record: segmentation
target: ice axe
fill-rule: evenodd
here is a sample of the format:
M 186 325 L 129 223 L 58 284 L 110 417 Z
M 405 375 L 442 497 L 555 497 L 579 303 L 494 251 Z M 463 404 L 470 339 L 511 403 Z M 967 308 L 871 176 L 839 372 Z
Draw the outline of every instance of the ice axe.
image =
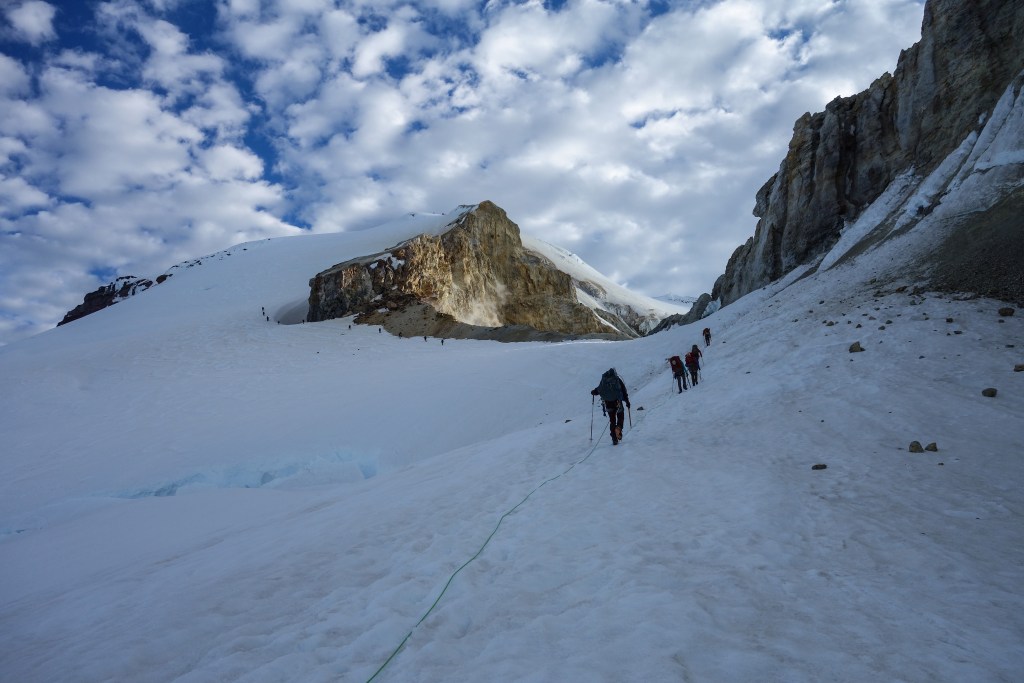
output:
M 596 397 L 592 396 L 592 414 L 590 426 L 590 441 L 593 441 L 593 432 L 594 414 L 594 410 L 595 398 Z

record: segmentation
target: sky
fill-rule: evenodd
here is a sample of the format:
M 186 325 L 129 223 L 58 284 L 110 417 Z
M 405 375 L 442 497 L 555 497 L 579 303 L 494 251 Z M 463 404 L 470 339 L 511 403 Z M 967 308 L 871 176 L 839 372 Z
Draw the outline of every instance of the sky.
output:
M 527 233 L 573 252 L 617 282 L 643 294 L 694 296 L 710 290 L 733 250 L 754 233 L 754 193 L 779 167 L 798 116 L 860 91 L 895 65 L 900 51 L 918 41 L 923 8 L 921 0 L 526 1 L 139 0 L 83 1 L 4 0 L 0 5 L 0 345 L 49 329 L 88 292 L 123 274 L 154 278 L 177 263 L 263 237 L 366 229 L 411 212 L 446 212 L 459 205 L 493 200 Z
M 841 239 L 817 273 L 807 264 L 700 321 L 636 340 L 533 343 L 398 338 L 344 319 L 282 326 L 262 317 L 304 298 L 308 270 L 399 236 L 397 229 L 264 240 L 217 253 L 142 294 L 58 329 L 0 348 L 0 434 L 0 680 L 25 683 L 102 681 L 424 683 L 447 681 L 654 681 L 832 683 L 875 681 L 1000 683 L 1017 680 L 1024 664 L 1024 430 L 1024 372 L 1018 372 L 1024 315 L 999 315 L 1000 301 L 926 293 L 898 277 L 931 245 L 936 226 L 973 207 L 1000 154 L 1019 149 L 1024 94 L 994 113 L 965 179 L 919 224 L 845 262 L 857 245 Z M 614 447 L 590 391 L 608 366 L 617 368 L 630 392 L 624 441 Z M 922 179 L 910 197 L 883 196 L 863 214 L 857 235 L 897 213 L 910 215 L 934 186 Z M 703 373 L 698 385 L 678 394 L 665 359 L 695 345 L 703 347 Z M 912 440 L 936 450 L 911 453 Z

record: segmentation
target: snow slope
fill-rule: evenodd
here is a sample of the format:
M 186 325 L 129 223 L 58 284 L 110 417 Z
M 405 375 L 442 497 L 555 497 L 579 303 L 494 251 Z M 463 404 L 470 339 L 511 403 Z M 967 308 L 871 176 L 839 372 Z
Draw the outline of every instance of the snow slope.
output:
M 998 301 L 961 301 L 866 283 L 876 263 L 892 261 L 885 248 L 802 280 L 798 271 L 695 324 L 636 341 L 502 344 L 488 341 L 400 339 L 340 320 L 292 326 L 265 321 L 304 298 L 309 274 L 338 261 L 336 251 L 370 252 L 398 241 L 372 232 L 268 240 L 239 246 L 186 268 L 142 296 L 0 351 L 0 467 L 0 681 L 842 681 L 1016 681 L 1024 667 L 1024 428 L 1023 319 L 997 316 Z M 615 448 L 588 393 L 608 366 L 617 367 L 631 389 L 631 427 Z M 706 324 L 714 334 L 700 385 L 676 395 L 664 358 L 691 347 Z M 908 454 L 910 440 L 939 444 L 935 453 Z
M 577 297 L 581 303 L 593 309 L 608 310 L 623 317 L 630 317 L 629 311 L 645 319 L 641 327 L 643 333 L 649 333 L 661 320 L 672 315 L 684 314 L 692 307 L 692 302 L 684 303 L 650 297 L 636 293 L 612 281 L 571 252 L 523 233 L 522 240 L 525 249 L 546 257 L 557 269 L 570 275 L 577 284 Z

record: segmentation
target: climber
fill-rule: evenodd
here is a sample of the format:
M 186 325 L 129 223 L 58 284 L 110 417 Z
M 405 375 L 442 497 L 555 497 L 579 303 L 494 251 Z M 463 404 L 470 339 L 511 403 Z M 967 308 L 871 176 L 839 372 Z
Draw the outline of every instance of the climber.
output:
M 690 373 L 692 386 L 696 386 L 698 383 L 699 361 L 697 355 L 692 350 L 685 355 L 684 363 Z
M 710 329 L 706 327 L 703 331 L 703 335 L 705 342 L 706 347 L 710 346 L 711 340 L 711 333 Z
M 686 375 L 686 369 L 680 357 L 678 356 L 673 356 L 668 359 L 673 375 L 678 387 L 678 393 L 688 389 Z
M 703 355 L 699 348 L 697 344 L 694 344 L 691 349 L 691 352 L 696 360 L 698 364 L 698 369 L 700 369 L 700 362 L 702 359 Z
M 623 437 L 624 414 L 623 403 L 629 409 L 630 403 L 625 384 L 617 374 L 613 367 L 604 373 L 598 386 L 591 391 L 592 396 L 601 396 L 604 413 L 609 417 L 611 434 L 613 445 L 617 445 Z

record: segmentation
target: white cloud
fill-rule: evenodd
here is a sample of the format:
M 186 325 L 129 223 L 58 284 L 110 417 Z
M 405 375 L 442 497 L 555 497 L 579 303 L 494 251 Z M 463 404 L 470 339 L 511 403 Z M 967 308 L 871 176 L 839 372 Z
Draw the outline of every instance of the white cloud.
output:
M 306 150 L 317 142 L 329 139 L 339 128 L 344 129 L 350 127 L 359 109 L 360 95 L 367 85 L 356 80 L 346 73 L 341 73 L 334 77 L 322 87 L 316 99 L 291 105 L 286 111 L 288 122 L 288 135 L 300 150 Z
M 219 11 L 225 16 L 231 19 L 246 19 L 258 15 L 260 8 L 260 0 L 227 0 L 219 6 Z
M 501 79 L 506 71 L 524 75 L 535 74 L 557 78 L 570 77 L 583 67 L 583 57 L 604 47 L 603 40 L 621 18 L 613 6 L 607 3 L 585 0 L 574 4 L 566 11 L 555 13 L 545 10 L 543 6 L 534 2 L 505 7 L 483 34 L 476 50 L 476 65 L 480 72 L 490 79 Z
M 56 133 L 57 122 L 47 108 L 33 101 L 6 99 L 0 99 L 0 133 L 24 140 L 33 141 L 42 138 L 49 138 Z
M 392 88 L 377 85 L 366 89 L 362 94 L 362 104 L 358 125 L 358 129 L 355 138 L 362 153 L 371 152 L 384 157 L 386 162 L 396 151 L 397 138 L 401 135 L 411 118 L 407 106 L 407 102 L 401 93 Z
M 231 37 L 235 44 L 241 48 L 243 55 L 250 58 L 266 60 L 282 59 L 287 55 L 289 47 L 301 30 L 301 25 L 290 17 L 286 17 L 269 22 L 243 21 L 233 25 Z
M 182 121 L 204 130 L 213 141 L 235 140 L 245 135 L 245 127 L 252 114 L 250 108 L 246 105 L 236 87 L 230 83 L 219 82 L 211 85 L 197 98 L 192 106 L 180 114 Z
M 427 2 L 421 3 L 425 6 L 435 8 L 445 13 L 453 15 L 462 12 L 469 11 L 473 8 L 478 5 L 478 0 L 433 0 Z
M 416 29 L 401 18 L 397 21 L 393 21 L 385 28 L 368 36 L 356 46 L 352 70 L 353 75 L 359 78 L 364 78 L 381 72 L 384 68 L 384 59 L 399 56 L 404 54 L 408 48 L 413 47 L 422 37 Z
M 24 179 L 17 177 L 5 177 L 0 173 L 0 215 L 12 216 L 27 210 L 37 209 L 50 204 L 50 198 L 44 193 L 28 184 Z
M 142 74 L 146 80 L 165 88 L 176 96 L 187 93 L 202 92 L 208 84 L 209 79 L 217 79 L 222 73 L 225 67 L 223 59 L 211 54 L 189 54 L 189 38 L 173 25 L 165 21 L 140 21 L 135 27 L 150 46 L 151 53 L 146 62 Z
M 322 69 L 325 62 L 323 49 L 320 45 L 307 40 L 302 40 L 291 47 L 287 56 L 273 63 L 257 78 L 256 85 L 264 100 L 274 109 L 279 109 L 297 101 L 304 101 L 314 93 L 323 76 Z
M 248 179 L 257 179 L 263 174 L 263 162 L 258 156 L 246 150 L 226 145 L 220 145 L 201 152 L 202 165 L 214 180 Z
M 30 85 L 30 80 L 28 75 L 20 63 L 16 60 L 0 53 L 0 96 L 19 96 L 27 93 Z
M 350 56 L 359 39 L 360 33 L 357 20 L 350 12 L 344 9 L 338 9 L 325 12 L 320 19 L 319 33 L 321 42 L 334 58 L 344 58 Z
M 189 161 L 189 146 L 202 140 L 202 132 L 162 109 L 159 96 L 144 90 L 115 90 L 82 82 L 66 71 L 51 68 L 41 77 L 41 85 L 47 110 L 60 118 L 62 154 L 52 157 L 53 171 L 60 179 L 62 192 L 84 198 L 101 197 L 121 193 L 153 189 L 174 180 L 186 172 Z
M 56 38 L 56 33 L 53 27 L 53 22 L 56 12 L 56 8 L 46 2 L 39 0 L 28 0 L 19 4 L 12 5 L 5 9 L 5 15 L 21 39 L 34 45 L 38 45 Z
M 0 168 L 5 167 L 12 163 L 15 156 L 24 155 L 28 149 L 24 142 L 16 138 L 0 136 Z

